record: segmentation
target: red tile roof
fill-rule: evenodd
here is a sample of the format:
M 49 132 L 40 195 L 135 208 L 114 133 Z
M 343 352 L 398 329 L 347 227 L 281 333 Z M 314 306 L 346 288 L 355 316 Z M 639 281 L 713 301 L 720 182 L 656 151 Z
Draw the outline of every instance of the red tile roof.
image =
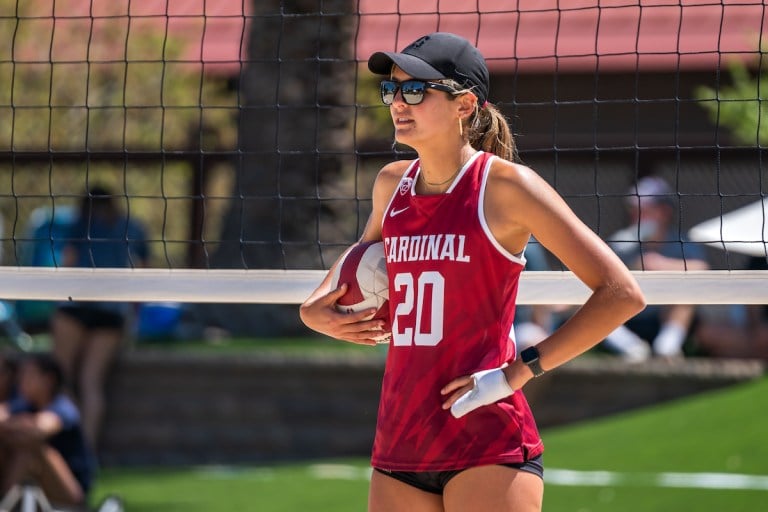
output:
M 231 74 L 239 71 L 244 55 L 241 50 L 247 38 L 247 15 L 250 11 L 250 0 L 29 0 L 34 14 L 24 21 L 36 25 L 43 41 L 50 40 L 50 60 L 59 61 L 88 60 L 92 61 L 121 59 L 120 38 L 124 44 L 126 34 L 137 33 L 145 28 L 172 34 L 183 42 L 184 48 L 181 60 L 194 64 L 203 63 L 207 71 Z M 34 47 L 16 51 L 24 57 L 33 59 L 48 58 L 48 48 L 38 44 Z M 99 46 L 98 41 L 116 40 L 117 44 Z
M 360 0 L 361 23 L 357 57 L 363 61 L 374 51 L 399 49 L 427 32 L 441 30 L 459 33 L 477 44 L 492 69 L 519 70 L 524 72 L 579 71 L 614 71 L 686 69 L 714 69 L 722 59 L 755 57 L 762 25 L 768 27 L 766 9 L 761 0 L 599 0 L 540 1 L 480 0 L 473 2 L 457 0 L 422 0 L 416 3 L 393 0 Z M 433 14 L 439 3 L 441 15 Z
M 492 70 L 518 70 L 522 72 L 581 71 L 615 71 L 689 69 L 714 69 L 726 58 L 746 59 L 755 57 L 761 26 L 768 26 L 768 16 L 762 0 L 570 0 L 566 2 L 558 0 L 424 0 L 409 2 L 402 0 L 359 0 L 360 24 L 356 47 L 356 57 L 364 62 L 373 51 L 399 49 L 423 34 L 438 30 L 450 31 L 463 35 L 477 44 L 486 57 Z M 94 16 L 94 25 L 108 17 L 131 15 L 131 25 L 152 24 L 187 41 L 183 60 L 203 63 L 208 71 L 234 73 L 239 72 L 242 50 L 247 39 L 247 23 L 251 0 L 55 0 L 37 0 L 50 6 L 48 16 L 55 6 L 57 23 Z M 94 57 L 99 52 L 70 44 L 52 52 L 52 58 Z

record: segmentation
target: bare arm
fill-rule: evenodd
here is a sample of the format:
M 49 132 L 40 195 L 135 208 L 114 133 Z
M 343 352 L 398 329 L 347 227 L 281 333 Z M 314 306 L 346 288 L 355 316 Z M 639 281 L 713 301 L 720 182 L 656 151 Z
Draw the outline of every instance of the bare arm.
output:
M 382 320 L 364 320 L 375 313 L 375 309 L 367 310 L 355 313 L 340 313 L 334 308 L 336 301 L 346 293 L 346 285 L 342 284 L 337 290 L 331 290 L 331 275 L 339 261 L 337 260 L 318 287 L 304 302 L 300 308 L 300 316 L 305 325 L 316 331 L 334 338 L 360 344 L 375 345 L 377 337 L 381 336 Z M 381 228 L 384 210 L 408 165 L 406 161 L 398 161 L 385 166 L 379 173 L 373 186 L 372 203 L 372 210 L 359 242 L 376 241 L 382 239 Z
M 493 202 L 487 206 L 503 212 L 511 209 L 509 221 L 531 233 L 593 291 L 592 295 L 573 317 L 539 346 L 542 366 L 546 369 L 552 369 L 580 354 L 598 343 L 617 327 L 644 308 L 645 302 L 637 283 L 626 267 L 609 247 L 571 211 L 562 198 L 542 179 L 530 169 L 517 165 L 514 171 L 510 172 L 503 168 L 491 185 L 495 188 L 490 197 Z M 514 207 L 503 208 L 504 195 Z M 517 239 L 513 236 L 501 241 L 514 244 Z M 530 376 L 527 367 L 523 375 Z
M 34 443 L 43 441 L 59 432 L 63 427 L 60 418 L 54 413 L 47 411 L 36 413 L 21 414 L 8 417 L 4 420 L 0 421 L 0 435 L 18 442 Z
M 636 268 L 653 271 L 672 271 L 695 270 L 707 270 L 710 266 L 705 260 L 697 259 L 684 259 L 669 257 L 663 255 L 657 252 L 649 252 L 643 256 Z
M 639 286 L 627 268 L 607 245 L 573 213 L 562 198 L 541 178 L 529 168 L 497 160 L 493 166 L 489 180 L 484 208 L 492 233 L 505 248 L 515 254 L 523 250 L 531 234 L 567 266 L 583 282 L 592 290 L 591 296 L 566 323 L 538 345 L 541 365 L 546 370 L 550 370 L 572 359 L 598 343 L 617 327 L 643 309 L 645 302 Z M 532 376 L 531 371 L 518 358 L 504 370 L 511 389 L 520 389 Z M 452 381 L 443 391 L 445 395 L 452 393 L 444 405 L 448 407 L 460 396 L 471 388 L 471 379 L 464 377 Z

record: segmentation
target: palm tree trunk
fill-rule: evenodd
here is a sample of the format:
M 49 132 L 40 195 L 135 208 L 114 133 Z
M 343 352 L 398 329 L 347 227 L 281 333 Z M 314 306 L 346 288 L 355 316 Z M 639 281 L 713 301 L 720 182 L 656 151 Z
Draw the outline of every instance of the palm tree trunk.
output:
M 322 268 L 317 233 L 320 225 L 331 213 L 319 196 L 323 184 L 337 177 L 345 159 L 353 154 L 352 125 L 355 113 L 355 84 L 354 37 L 357 21 L 353 0 L 304 0 L 285 2 L 278 0 L 254 0 L 247 55 L 240 86 L 242 107 L 239 123 L 239 156 L 232 204 L 223 227 L 222 239 L 224 243 L 214 257 L 214 265 L 222 267 L 246 268 Z
M 241 74 L 240 93 L 239 148 L 232 202 L 226 215 L 218 248 L 212 256 L 211 264 L 218 268 L 323 268 L 328 262 L 324 261 L 320 239 L 321 225 L 335 222 L 334 209 L 321 195 L 323 184 L 338 178 L 344 165 L 354 165 L 352 128 L 355 114 L 355 82 L 354 37 L 357 25 L 356 1 L 350 0 L 253 0 L 246 60 Z M 210 312 L 222 320 L 216 322 L 233 331 L 277 334 L 293 330 L 300 324 L 295 307 L 231 306 L 209 306 Z

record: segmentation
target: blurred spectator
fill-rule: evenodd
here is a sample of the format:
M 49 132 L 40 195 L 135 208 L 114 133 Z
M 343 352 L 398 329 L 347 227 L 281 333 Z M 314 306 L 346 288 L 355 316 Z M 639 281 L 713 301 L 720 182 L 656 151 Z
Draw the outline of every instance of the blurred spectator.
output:
M 0 415 L 3 408 L 7 406 L 16 397 L 17 391 L 17 358 L 12 354 L 8 352 L 0 352 Z
M 68 234 L 77 215 L 77 207 L 70 205 L 57 205 L 51 206 L 41 206 L 33 210 L 25 227 L 23 237 L 16 241 L 16 247 L 19 259 L 18 264 L 22 266 L 47 267 L 56 267 L 62 265 L 62 241 Z M 50 328 L 50 321 L 57 304 L 55 301 L 39 300 L 21 300 L 15 302 L 15 308 L 16 318 L 25 331 L 33 333 L 48 332 Z
M 21 327 L 18 323 L 13 305 L 7 301 L 0 300 L 0 331 L 12 342 L 21 348 L 26 349 L 30 348 L 31 338 Z M 3 264 L 4 252 L 4 219 L 0 213 L 0 264 Z
M 0 335 L 8 339 L 13 345 L 22 350 L 29 350 L 34 346 L 34 341 L 30 334 L 25 331 L 19 323 L 15 309 L 15 304 L 0 300 Z
M 517 348 L 518 353 L 528 347 L 535 345 L 547 337 L 552 331 L 554 327 L 553 316 L 553 307 L 546 305 L 517 305 L 515 312 L 514 328 Z M 532 237 L 527 246 L 524 253 L 526 260 L 525 271 L 545 271 L 550 269 L 547 259 L 545 249 Z
M 63 392 L 63 375 L 60 367 L 54 358 L 47 354 L 29 354 L 21 362 L 19 369 L 19 397 L 11 402 L 6 412 L 0 412 L 0 493 L 5 494 L 14 486 L 32 482 L 40 487 L 52 505 L 85 508 L 94 470 L 94 465 L 84 437 L 77 408 Z
M 73 389 L 82 412 L 84 429 L 91 446 L 97 446 L 104 410 L 104 391 L 106 376 L 119 351 L 133 313 L 134 304 L 114 302 L 67 302 L 58 307 L 50 323 L 54 353 Z M 148 248 L 143 227 L 120 210 L 111 192 L 103 187 L 93 187 L 82 201 L 78 216 L 64 240 L 62 259 L 64 266 L 121 268 L 146 266 L 148 259 Z
M 631 190 L 627 203 L 630 221 L 627 227 L 619 231 L 609 238 L 609 244 L 631 270 L 659 271 L 682 270 L 704 270 L 709 267 L 702 247 L 686 238 L 675 221 L 676 207 L 676 194 L 662 178 L 649 176 L 639 180 Z M 648 341 L 654 354 L 665 357 L 679 357 L 683 355 L 683 346 L 688 336 L 694 317 L 695 309 L 693 305 L 649 305 L 646 309 L 609 335 L 605 342 L 607 346 L 632 359 L 643 359 L 649 356 Z
M 768 305 L 746 305 L 741 307 L 744 314 L 739 318 L 729 320 L 719 319 L 704 319 L 697 327 L 695 333 L 697 347 L 703 354 L 715 357 L 732 358 L 758 358 L 768 361 Z M 748 270 L 768 270 L 768 260 L 764 257 L 751 257 L 747 266 Z

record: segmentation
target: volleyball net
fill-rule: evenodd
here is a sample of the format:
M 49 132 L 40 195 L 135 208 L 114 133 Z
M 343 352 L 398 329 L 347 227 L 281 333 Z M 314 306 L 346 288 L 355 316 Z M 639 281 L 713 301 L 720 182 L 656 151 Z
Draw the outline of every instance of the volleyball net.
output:
M 370 192 L 377 170 L 390 160 L 414 157 L 407 147 L 394 145 L 388 109 L 379 103 L 377 83 L 364 64 L 374 50 L 399 50 L 419 36 L 434 31 L 453 31 L 476 43 L 486 57 L 491 74 L 490 100 L 507 115 L 516 135 L 521 160 L 541 174 L 591 228 L 620 251 L 637 251 L 635 272 L 651 304 L 768 304 L 768 183 L 763 154 L 768 134 L 763 43 L 768 19 L 763 1 L 713 1 L 615 0 L 567 2 L 336 0 L 318 2 L 244 1 L 169 2 L 161 0 L 0 0 L 0 186 L 1 298 L 12 300 L 102 300 L 296 304 L 309 294 L 338 255 L 358 238 L 370 211 Z M 546 270 L 523 274 L 519 302 L 526 304 L 579 304 L 589 293 L 575 277 L 545 253 Z M 101 197 L 109 197 L 120 212 L 143 229 L 120 228 L 110 241 L 89 231 L 94 214 L 89 212 L 83 237 L 73 241 L 77 219 Z M 106 247 L 129 254 L 125 269 L 102 265 L 94 255 Z M 667 227 L 654 236 L 640 219 L 658 207 L 666 207 Z M 91 259 L 71 268 L 64 248 L 73 242 L 90 247 Z M 683 262 L 673 269 L 658 266 L 657 252 Z M 147 258 L 133 253 L 140 235 Z

